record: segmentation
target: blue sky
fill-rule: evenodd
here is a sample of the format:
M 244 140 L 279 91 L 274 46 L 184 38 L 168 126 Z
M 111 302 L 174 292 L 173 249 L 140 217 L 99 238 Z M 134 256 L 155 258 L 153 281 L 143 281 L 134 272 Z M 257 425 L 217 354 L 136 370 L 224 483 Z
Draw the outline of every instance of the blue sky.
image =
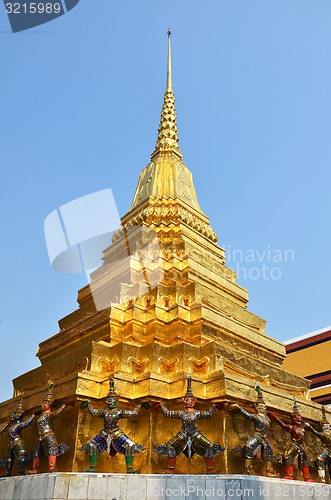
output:
M 98 190 L 111 187 L 121 216 L 129 209 L 140 172 L 147 164 L 155 143 L 166 78 L 166 30 L 172 27 L 173 77 L 181 149 L 185 163 L 192 171 L 199 202 L 229 256 L 229 266 L 239 271 L 239 283 L 249 289 L 249 310 L 267 320 L 267 334 L 282 341 L 330 325 L 331 239 L 330 229 L 331 101 L 331 4 L 329 0 L 209 0 L 205 2 L 192 0 L 158 2 L 151 0 L 116 2 L 109 0 L 81 0 L 73 10 L 55 21 L 25 32 L 12 34 L 3 7 L 0 3 L 1 97 L 0 129 L 1 191 L 0 201 L 1 235 L 0 357 L 1 373 L 0 401 L 12 397 L 11 379 L 40 364 L 35 355 L 39 343 L 57 332 L 57 321 L 76 308 L 77 290 L 86 283 L 86 276 L 55 273 L 49 264 L 43 231 L 43 223 L 48 214 L 65 203 Z

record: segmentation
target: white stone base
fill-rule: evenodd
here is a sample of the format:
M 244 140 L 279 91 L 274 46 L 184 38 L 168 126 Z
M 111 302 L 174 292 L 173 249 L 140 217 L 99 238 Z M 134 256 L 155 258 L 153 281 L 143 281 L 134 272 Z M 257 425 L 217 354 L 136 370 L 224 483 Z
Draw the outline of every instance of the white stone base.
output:
M 257 476 L 232 475 L 144 475 L 88 473 L 52 473 L 18 477 L 0 478 L 0 500 L 168 500 L 186 499 L 191 500 L 211 500 L 215 499 L 228 500 L 299 500 L 331 500 L 331 485 L 326 485 L 261 477 Z

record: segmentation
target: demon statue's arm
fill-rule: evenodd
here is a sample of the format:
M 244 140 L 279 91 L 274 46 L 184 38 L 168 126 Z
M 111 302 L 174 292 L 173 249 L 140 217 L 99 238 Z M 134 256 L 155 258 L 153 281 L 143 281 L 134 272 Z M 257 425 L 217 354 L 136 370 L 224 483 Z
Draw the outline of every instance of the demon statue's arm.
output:
M 125 418 L 133 417 L 138 415 L 140 411 L 141 407 L 141 404 L 139 404 L 132 410 L 122 410 L 122 417 Z

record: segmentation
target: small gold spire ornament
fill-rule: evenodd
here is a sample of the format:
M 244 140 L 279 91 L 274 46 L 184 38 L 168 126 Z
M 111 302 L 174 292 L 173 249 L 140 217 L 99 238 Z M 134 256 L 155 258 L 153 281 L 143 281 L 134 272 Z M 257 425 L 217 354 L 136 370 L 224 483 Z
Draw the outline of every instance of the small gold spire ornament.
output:
M 167 74 L 167 90 L 172 90 L 172 72 L 171 53 L 171 48 L 170 44 L 171 30 L 169 26 L 168 30 L 167 35 L 168 33 L 168 55 Z
M 169 27 L 168 32 L 168 52 L 167 75 L 166 90 L 164 96 L 164 100 L 161 115 L 160 125 L 158 131 L 158 135 L 155 149 L 151 156 L 152 159 L 160 153 L 175 153 L 182 160 L 182 156 L 179 150 L 179 144 L 176 113 L 175 108 L 175 98 L 172 86 L 172 73 L 171 50 L 170 35 L 171 37 L 171 30 Z

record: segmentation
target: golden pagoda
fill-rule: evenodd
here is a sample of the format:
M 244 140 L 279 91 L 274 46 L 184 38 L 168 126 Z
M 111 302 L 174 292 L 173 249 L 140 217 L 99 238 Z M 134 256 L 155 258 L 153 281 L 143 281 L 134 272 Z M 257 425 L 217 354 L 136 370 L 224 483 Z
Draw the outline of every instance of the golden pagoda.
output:
M 78 291 L 78 309 L 59 321 L 59 332 L 41 343 L 37 353 L 41 366 L 14 379 L 14 398 L 0 405 L 0 420 L 4 423 L 16 406 L 20 396 L 24 393 L 24 404 L 28 414 L 38 407 L 46 392 L 48 379 L 53 379 L 55 403 L 75 401 L 75 406 L 66 409 L 53 425 L 59 442 L 66 442 L 71 449 L 57 461 L 61 471 L 80 471 L 88 465 L 88 459 L 79 448 L 102 428 L 103 422 L 79 407 L 81 401 L 92 400 L 96 408 L 105 406 L 104 400 L 109 390 L 109 380 L 114 377 L 116 390 L 120 395 L 120 407 L 133 408 L 138 402 L 164 402 L 169 409 L 181 409 L 188 375 L 192 375 L 192 386 L 197 408 L 206 409 L 215 402 L 235 402 L 249 409 L 256 400 L 255 381 L 259 382 L 267 407 L 285 417 L 292 413 L 294 395 L 303 418 L 313 421 L 321 420 L 320 406 L 310 401 L 309 392 L 310 382 L 281 368 L 286 355 L 284 345 L 265 334 L 266 322 L 247 310 L 248 291 L 236 282 L 236 273 L 225 265 L 225 251 L 217 243 L 217 238 L 198 202 L 191 173 L 183 162 L 179 147 L 172 77 L 170 38 L 169 32 L 167 81 L 156 145 L 149 164 L 142 170 L 130 210 L 121 218 L 121 226 L 115 233 L 111 245 L 103 251 L 103 265 L 91 274 L 91 283 Z M 153 452 L 154 447 L 170 438 L 181 427 L 179 422 L 165 419 L 161 411 L 154 413 L 142 408 L 137 418 L 122 420 L 120 426 L 134 441 L 142 444 L 147 450 L 135 458 L 135 466 L 140 467 L 142 473 L 159 473 L 166 461 Z M 212 419 L 199 422 L 199 427 L 208 438 L 225 446 L 227 450 L 216 459 L 216 468 L 223 473 L 241 473 L 244 462 L 231 451 L 235 446 L 244 443 L 251 430 L 251 423 L 242 416 L 226 411 L 226 404 L 223 411 L 217 410 Z M 200 457 L 194 456 L 189 462 L 182 454 L 178 459 L 176 471 L 180 473 L 203 473 L 204 467 Z M 98 462 L 98 472 L 125 472 L 123 457 L 108 458 L 102 454 Z M 285 448 L 284 436 L 279 428 L 274 428 L 270 440 L 275 451 Z M 32 424 L 25 434 L 27 446 L 32 449 L 37 432 Z M 1 452 L 6 444 L 2 438 Z

